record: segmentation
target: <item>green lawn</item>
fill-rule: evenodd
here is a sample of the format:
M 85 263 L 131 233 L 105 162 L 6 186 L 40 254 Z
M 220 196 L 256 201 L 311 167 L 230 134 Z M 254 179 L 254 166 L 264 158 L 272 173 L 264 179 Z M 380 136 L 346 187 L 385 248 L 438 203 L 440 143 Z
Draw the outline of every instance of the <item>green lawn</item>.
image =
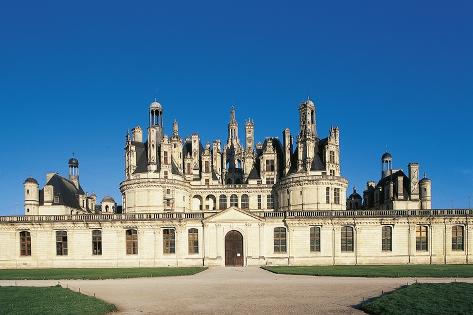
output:
M 359 308 L 369 314 L 377 315 L 378 314 L 386 314 L 393 315 L 398 314 L 402 315 L 415 314 L 427 314 L 431 315 L 440 314 L 473 314 L 473 284 L 461 283 L 449 283 L 447 284 L 415 284 L 403 287 L 395 291 L 369 301 L 361 305 Z
M 144 277 L 156 277 L 183 276 L 192 275 L 201 272 L 206 269 L 202 267 L 180 268 L 168 268 L 164 267 L 162 268 L 97 268 L 75 269 L 0 269 L 0 280 L 63 280 L 82 279 L 86 280 L 109 279 L 137 278 Z
M 354 277 L 385 277 L 390 278 L 409 277 L 413 278 L 417 277 L 460 278 L 464 278 L 473 277 L 473 265 L 384 265 L 382 266 L 320 266 L 298 267 L 285 266 L 281 267 L 263 267 L 263 269 L 280 274 L 323 276 Z
M 115 306 L 104 302 L 93 297 L 91 297 L 65 289 L 59 286 L 53 287 L 44 287 L 40 288 L 32 287 L 0 287 L 0 314 L 64 314 L 105 314 L 116 310 Z

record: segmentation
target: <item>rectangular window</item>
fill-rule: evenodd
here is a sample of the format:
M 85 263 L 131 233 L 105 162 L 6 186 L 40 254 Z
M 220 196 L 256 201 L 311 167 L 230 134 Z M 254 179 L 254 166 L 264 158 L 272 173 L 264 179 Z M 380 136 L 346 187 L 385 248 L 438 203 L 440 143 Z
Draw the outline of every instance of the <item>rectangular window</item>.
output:
M 164 179 L 168 179 L 168 171 L 164 171 Z
M 209 179 L 205 179 L 205 185 L 208 186 L 210 185 L 210 180 Z
M 129 255 L 137 255 L 138 253 L 138 239 L 137 230 L 133 229 L 129 229 L 131 230 L 126 230 L 126 254 Z
M 335 176 L 335 170 L 330 170 L 330 176 Z
M 275 170 L 275 165 L 274 160 L 266 160 L 266 171 L 269 172 L 274 172 Z
M 341 251 L 344 252 L 353 252 L 354 248 L 354 232 L 353 227 L 347 226 L 343 226 L 341 232 Z
M 163 253 L 166 254 L 175 254 L 175 230 L 170 228 L 166 228 L 168 229 L 163 229 Z
M 60 201 L 60 200 L 59 196 L 54 196 L 54 203 L 58 204 Z
M 326 187 L 326 204 L 330 204 L 330 188 L 328 187 Z
M 205 173 L 209 173 L 210 171 L 210 163 L 209 161 L 205 161 Z
M 274 229 L 274 252 L 277 253 L 286 253 L 287 249 L 286 242 L 286 229 L 281 227 Z
M 191 164 L 189 163 L 187 163 L 186 168 L 186 174 L 191 174 Z
M 164 164 L 167 165 L 169 164 L 168 153 L 167 151 L 164 151 Z
M 330 151 L 329 154 L 329 159 L 330 163 L 335 163 L 335 153 L 334 151 Z
M 267 195 L 267 209 L 274 209 L 274 202 L 273 195 L 271 194 L 269 195 Z
M 266 178 L 266 185 L 274 185 L 275 182 L 273 177 L 270 177 Z
M 23 256 L 31 256 L 31 236 L 30 232 L 26 231 L 22 231 L 21 233 L 20 231 L 20 255 Z
M 310 251 L 313 252 L 319 252 L 321 251 L 320 246 L 320 234 L 321 228 L 317 226 L 314 226 L 310 228 Z
M 382 251 L 392 251 L 392 227 L 390 226 L 383 226 L 382 229 Z
M 452 229 L 452 251 L 464 251 L 464 227 L 462 226 L 453 226 Z
M 67 231 L 56 231 L 56 254 L 59 256 L 67 256 L 68 254 L 68 246 Z
M 416 250 L 419 251 L 428 251 L 428 227 L 426 226 L 417 226 L 416 229 Z
M 336 204 L 340 204 L 340 188 L 335 188 L 334 191 L 334 203 Z
M 102 231 L 100 230 L 93 230 L 92 233 L 92 254 L 95 255 L 102 255 Z
M 262 208 L 262 197 L 261 195 L 257 195 L 258 209 L 261 210 Z
M 198 229 L 192 228 L 188 230 L 188 248 L 189 254 L 198 254 L 199 252 L 198 232 Z

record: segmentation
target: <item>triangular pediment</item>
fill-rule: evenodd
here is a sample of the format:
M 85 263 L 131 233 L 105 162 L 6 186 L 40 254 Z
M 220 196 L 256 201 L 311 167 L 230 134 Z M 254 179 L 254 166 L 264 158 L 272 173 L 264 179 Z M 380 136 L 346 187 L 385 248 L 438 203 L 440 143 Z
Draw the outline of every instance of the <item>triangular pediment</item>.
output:
M 205 219 L 204 222 L 209 223 L 221 223 L 230 222 L 234 223 L 239 222 L 259 222 L 264 220 L 262 218 L 241 209 L 236 208 L 232 207 Z

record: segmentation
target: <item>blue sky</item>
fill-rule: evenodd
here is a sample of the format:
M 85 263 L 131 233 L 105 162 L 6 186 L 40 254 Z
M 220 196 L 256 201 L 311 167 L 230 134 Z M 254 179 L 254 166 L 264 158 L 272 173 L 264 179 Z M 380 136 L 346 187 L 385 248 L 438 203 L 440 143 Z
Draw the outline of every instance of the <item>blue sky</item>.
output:
M 289 127 L 295 136 L 298 131 L 298 104 L 309 96 L 317 102 L 318 133 L 325 137 L 331 124 L 341 127 L 342 174 L 361 191 L 368 179 L 378 179 L 380 175 L 380 157 L 387 147 L 394 157 L 394 167 L 406 170 L 408 162 L 417 161 L 433 181 L 433 207 L 467 207 L 469 195 L 473 205 L 473 130 L 473 1 L 214 1 L 79 1 L 2 1 L 0 7 L 0 130 L 4 140 L 0 154 L 0 215 L 23 213 L 23 180 L 31 175 L 44 184 L 46 172 L 56 171 L 66 175 L 68 158 L 75 152 L 80 161 L 81 183 L 87 191 L 97 193 L 100 198 L 109 193 L 120 201 L 118 186 L 124 175 L 124 142 L 126 131 L 138 124 L 147 128 L 147 111 L 150 101 L 156 96 L 165 108 L 165 132 L 170 132 L 173 119 L 178 118 L 182 137 L 198 131 L 204 143 L 216 138 L 225 139 L 230 106 L 235 103 L 240 126 L 248 116 L 254 119 L 257 139 L 261 141 L 267 136 L 280 136 L 284 128 Z

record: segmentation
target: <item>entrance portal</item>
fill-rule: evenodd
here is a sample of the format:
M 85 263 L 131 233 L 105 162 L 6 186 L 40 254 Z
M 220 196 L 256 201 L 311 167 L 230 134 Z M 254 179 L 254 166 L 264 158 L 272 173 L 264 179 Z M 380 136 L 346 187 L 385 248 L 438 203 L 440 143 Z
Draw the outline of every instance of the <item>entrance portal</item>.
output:
M 233 230 L 228 232 L 225 238 L 225 266 L 244 266 L 243 242 L 243 237 L 241 233 L 237 231 Z

